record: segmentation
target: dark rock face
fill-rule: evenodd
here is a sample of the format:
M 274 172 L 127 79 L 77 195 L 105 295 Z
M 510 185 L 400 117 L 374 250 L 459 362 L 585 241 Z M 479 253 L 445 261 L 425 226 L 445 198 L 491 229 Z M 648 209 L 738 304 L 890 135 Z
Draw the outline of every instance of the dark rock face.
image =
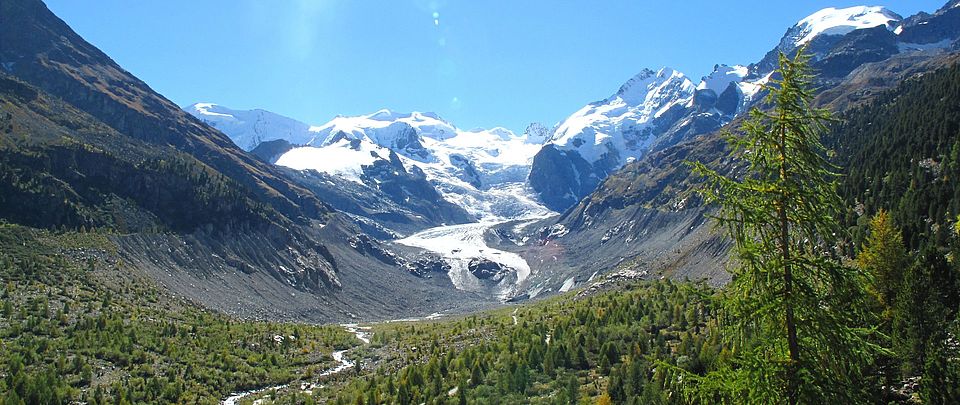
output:
M 814 68 L 824 78 L 842 78 L 858 67 L 866 63 L 875 62 L 887 59 L 899 52 L 896 35 L 884 26 L 880 26 L 869 29 L 863 29 L 854 31 L 843 37 L 824 55 L 814 64 Z
M 364 234 L 359 234 L 351 238 L 349 242 L 350 246 L 360 253 L 373 258 L 387 265 L 391 266 L 398 267 L 416 276 L 421 277 L 431 278 L 434 273 L 445 274 L 451 270 L 452 266 L 441 257 L 431 253 L 423 253 L 411 260 L 400 256 L 384 247 L 380 242 Z
M 404 267 L 407 271 L 421 277 L 432 277 L 432 273 L 447 274 L 452 268 L 452 266 L 442 258 L 436 255 L 425 253 L 415 259 L 406 263 Z
M 378 241 L 365 234 L 360 234 L 351 238 L 349 241 L 350 246 L 359 252 L 373 257 L 383 263 L 392 266 L 400 266 L 404 260 L 394 253 L 382 247 Z
M 535 155 L 529 178 L 529 183 L 539 194 L 544 204 L 549 208 L 556 211 L 563 211 L 577 202 L 581 196 L 585 195 L 594 189 L 600 180 L 593 166 L 585 160 L 576 152 L 559 150 L 555 145 L 548 144 Z
M 459 154 L 450 154 L 450 160 L 451 164 L 458 168 L 458 177 L 479 190 L 482 186 L 482 182 L 480 178 L 480 175 L 476 168 L 470 160 Z
M 405 124 L 406 128 L 399 135 L 391 146 L 391 149 L 403 152 L 403 154 L 412 158 L 420 160 L 428 158 L 430 154 L 428 150 L 422 145 L 420 136 L 413 127 Z
M 714 90 L 710 89 L 698 89 L 694 95 L 694 106 L 698 112 L 702 113 L 709 111 L 715 107 L 718 99 L 718 96 Z
M 463 223 L 471 221 L 472 217 L 462 208 L 447 201 L 426 178 L 425 173 L 418 167 L 414 166 L 408 171 L 396 153 L 392 149 L 387 160 L 379 158 L 371 165 L 364 166 L 361 178 L 366 185 L 379 191 L 389 198 L 392 202 L 410 209 L 428 218 L 439 222 L 456 223 Z
M 274 164 L 281 155 L 294 148 L 294 145 L 283 139 L 278 139 L 274 140 L 262 142 L 249 152 L 264 162 Z
M 733 116 L 737 114 L 740 104 L 743 99 L 743 95 L 739 87 L 732 83 L 718 96 L 715 106 L 720 112 L 726 116 Z
M 481 258 L 474 258 L 468 264 L 468 270 L 476 277 L 482 280 L 499 281 L 508 273 L 513 271 L 513 269 L 509 267 L 496 262 Z
M 932 15 L 922 12 L 904 21 L 903 25 L 903 29 L 899 37 L 902 42 L 916 44 L 927 44 L 936 43 L 947 39 L 951 39 L 955 40 L 960 37 L 960 7 L 956 7 L 956 2 L 950 2 Z

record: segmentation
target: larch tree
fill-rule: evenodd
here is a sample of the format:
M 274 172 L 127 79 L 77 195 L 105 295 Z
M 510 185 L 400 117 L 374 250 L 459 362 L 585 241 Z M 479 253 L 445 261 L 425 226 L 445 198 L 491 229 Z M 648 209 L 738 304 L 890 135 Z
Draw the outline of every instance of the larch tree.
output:
M 704 376 L 685 374 L 677 376 L 689 401 L 709 403 L 826 403 L 863 402 L 869 393 L 861 377 L 880 347 L 872 342 L 865 287 L 866 274 L 841 262 L 839 255 L 842 232 L 838 224 L 841 200 L 837 193 L 835 168 L 831 165 L 819 137 L 832 117 L 826 110 L 812 108 L 812 77 L 807 58 L 801 50 L 794 59 L 780 54 L 779 67 L 768 86 L 767 109 L 753 109 L 740 134 L 727 134 L 732 157 L 743 163 L 742 171 L 734 175 L 722 174 L 700 163 L 692 163 L 694 173 L 705 177 L 706 185 L 701 192 L 707 202 L 719 205 L 716 221 L 735 242 L 730 284 L 724 288 L 720 318 L 725 344 L 734 351 L 730 361 Z
M 909 257 L 900 231 L 895 228 L 888 212 L 880 209 L 872 218 L 870 222 L 870 232 L 863 250 L 857 257 L 858 266 L 873 277 L 873 283 L 870 289 L 880 303 L 885 324 L 891 320 L 896 298 L 903 280 L 903 275 L 909 265 Z

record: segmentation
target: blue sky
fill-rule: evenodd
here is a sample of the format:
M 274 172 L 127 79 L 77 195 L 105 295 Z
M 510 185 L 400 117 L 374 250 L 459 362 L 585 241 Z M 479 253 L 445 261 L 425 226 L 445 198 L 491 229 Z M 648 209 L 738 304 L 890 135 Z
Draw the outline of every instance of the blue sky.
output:
M 589 102 L 605 98 L 642 68 L 674 67 L 697 81 L 718 63 L 747 64 L 759 60 L 796 21 L 826 6 L 842 7 L 863 4 L 846 0 L 774 1 L 666 1 L 398 0 L 178 0 L 156 1 L 102 0 L 95 1 L 45 0 L 50 8 L 85 38 L 151 86 L 181 106 L 204 100 L 240 109 L 263 108 L 313 124 L 322 124 L 337 115 L 360 115 L 386 107 L 397 111 L 434 111 L 463 129 L 502 126 L 520 132 L 530 122 L 556 123 Z M 920 11 L 933 12 L 947 0 L 887 0 L 884 5 L 905 17 Z

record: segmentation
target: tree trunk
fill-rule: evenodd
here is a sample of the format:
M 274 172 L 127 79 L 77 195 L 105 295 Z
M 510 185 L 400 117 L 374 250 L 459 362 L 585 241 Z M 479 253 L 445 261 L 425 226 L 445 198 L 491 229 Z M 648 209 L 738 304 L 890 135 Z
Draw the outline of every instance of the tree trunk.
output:
M 786 165 L 786 128 L 784 124 L 779 129 L 779 138 L 778 151 L 780 163 L 779 171 L 780 199 L 777 204 L 777 212 L 779 219 L 781 252 L 784 269 L 784 301 L 788 346 L 790 359 L 787 370 L 787 386 L 788 404 L 794 405 L 798 403 L 798 396 L 799 383 L 796 372 L 799 361 L 799 347 L 794 316 L 792 284 L 793 280 L 790 262 L 789 235 L 789 224 L 787 214 L 788 195 Z

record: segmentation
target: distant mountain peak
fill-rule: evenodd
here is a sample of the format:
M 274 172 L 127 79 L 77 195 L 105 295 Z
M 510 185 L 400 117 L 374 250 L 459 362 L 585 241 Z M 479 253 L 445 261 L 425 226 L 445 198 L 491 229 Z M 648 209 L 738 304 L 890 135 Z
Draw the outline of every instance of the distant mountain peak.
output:
M 423 112 L 415 111 L 407 113 L 398 112 L 388 109 L 381 109 L 373 113 L 363 117 L 373 120 L 382 121 L 401 121 L 405 120 L 418 121 L 434 120 L 449 124 L 448 122 L 444 120 L 437 114 L 433 112 Z M 337 116 L 340 118 L 350 118 L 343 116 Z
M 539 122 L 533 122 L 528 125 L 524 131 L 524 136 L 527 143 L 536 144 L 542 144 L 548 140 L 552 134 L 552 130 L 545 125 Z
M 262 142 L 283 139 L 293 144 L 305 144 L 311 141 L 315 136 L 313 128 L 306 124 L 290 118 L 261 109 L 245 110 L 236 110 L 211 102 L 198 102 L 184 108 L 186 112 L 227 134 L 235 144 L 248 151 L 253 150 Z
M 740 82 L 749 72 L 748 66 L 736 65 L 731 66 L 723 64 L 714 65 L 714 70 L 708 75 L 703 77 L 697 89 L 708 89 L 712 90 L 718 95 L 724 92 L 731 83 Z
M 614 96 L 626 99 L 634 99 L 645 96 L 654 88 L 664 83 L 677 80 L 686 80 L 686 76 L 680 72 L 668 67 L 662 67 L 656 71 L 645 68 L 622 85 Z

